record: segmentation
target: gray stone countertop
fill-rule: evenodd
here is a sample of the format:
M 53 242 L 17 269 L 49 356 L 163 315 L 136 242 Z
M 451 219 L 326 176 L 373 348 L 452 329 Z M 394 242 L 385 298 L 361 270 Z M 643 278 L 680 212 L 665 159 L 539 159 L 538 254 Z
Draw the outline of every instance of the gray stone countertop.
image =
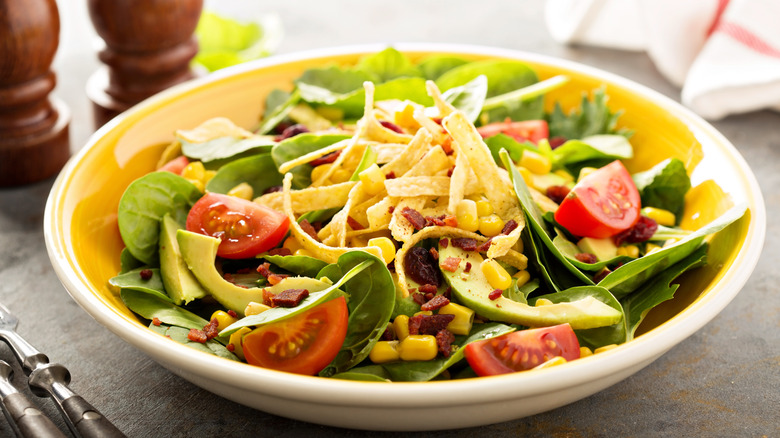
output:
M 595 395 L 556 410 L 504 423 L 469 429 L 422 433 L 432 437 L 511 436 L 780 436 L 780 269 L 780 223 L 775 219 L 780 213 L 780 113 L 762 111 L 728 118 L 712 123 L 737 147 L 757 177 L 767 204 L 768 230 L 762 258 L 744 288 L 732 303 L 706 326 L 635 375 Z M 295 436 L 387 436 L 391 434 L 347 430 L 299 422 L 256 411 L 212 394 L 176 376 L 105 329 L 78 307 L 61 285 L 49 261 L 43 239 L 42 215 L 53 179 L 27 186 L 0 190 L 0 299 L 21 318 L 18 331 L 53 360 L 70 368 L 73 387 L 130 437 Z M 345 1 L 256 2 L 255 9 L 280 15 L 286 31 L 279 53 L 350 44 L 408 42 L 439 42 L 472 44 L 522 50 L 569 59 L 621 75 L 679 101 L 679 90 L 665 81 L 645 54 L 584 47 L 564 47 L 551 40 L 544 26 L 542 2 L 400 0 L 392 3 Z M 72 151 L 80 149 L 91 133 L 91 112 L 84 91 L 87 78 L 97 67 L 94 39 L 84 3 L 61 0 L 62 42 L 54 66 L 60 84 L 55 92 L 72 110 L 71 135 Z M 36 399 L 40 407 L 65 431 L 66 427 L 51 400 Z M 16 386 L 22 388 L 27 380 L 15 362 Z M 0 358 L 15 363 L 8 347 L 0 344 Z M 0 420 L 0 436 L 14 435 L 7 423 Z

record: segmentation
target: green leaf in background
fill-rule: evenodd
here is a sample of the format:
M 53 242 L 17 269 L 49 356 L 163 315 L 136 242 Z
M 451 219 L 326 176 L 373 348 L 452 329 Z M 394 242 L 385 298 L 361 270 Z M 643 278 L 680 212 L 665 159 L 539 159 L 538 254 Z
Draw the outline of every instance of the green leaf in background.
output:
M 265 107 L 262 125 L 258 128 L 257 133 L 263 135 L 269 132 L 287 117 L 300 100 L 300 92 L 297 90 L 292 93 L 288 93 L 279 89 L 273 89 L 266 98 Z
M 335 104 L 341 97 L 341 96 L 362 88 L 365 81 L 376 81 L 376 77 L 364 71 L 351 68 L 344 68 L 336 66 L 330 66 L 328 67 L 307 69 L 296 81 L 296 84 L 301 93 L 301 97 L 308 102 L 328 104 Z
M 632 175 L 634 181 L 641 195 L 642 206 L 650 206 L 668 210 L 679 217 L 683 209 L 685 195 L 691 187 L 691 183 L 683 162 L 676 158 L 670 158 L 659 163 L 649 170 Z
M 435 80 L 448 71 L 467 63 L 469 62 L 461 58 L 447 55 L 434 55 L 422 60 L 417 66 L 423 77 L 429 80 Z
M 221 167 L 217 172 L 214 177 L 210 179 L 205 188 L 210 192 L 220 193 L 225 194 L 237 185 L 243 182 L 247 183 L 252 187 L 255 197 L 262 195 L 265 190 L 271 187 L 282 185 L 282 175 L 278 172 L 277 167 L 270 153 L 264 153 L 233 161 Z
M 422 75 L 418 68 L 414 66 L 407 56 L 392 47 L 389 47 L 380 52 L 363 57 L 358 63 L 357 68 L 370 74 L 376 77 L 380 83 L 386 82 L 393 79 L 401 77 L 421 77 Z
M 234 157 L 242 153 L 249 151 L 256 153 L 268 151 L 272 148 L 275 143 L 272 138 L 265 136 L 256 136 L 248 138 L 224 137 L 217 138 L 201 143 L 192 143 L 180 138 L 178 138 L 182 146 L 182 153 L 189 158 L 201 160 L 205 163 L 216 160 Z
M 561 137 L 568 139 L 581 139 L 589 136 L 603 134 L 615 134 L 630 137 L 632 132 L 627 129 L 616 129 L 617 121 L 623 111 L 612 112 L 607 105 L 608 98 L 604 87 L 594 90 L 592 100 L 588 98 L 587 92 L 583 94 L 580 108 L 573 109 L 569 114 L 564 113 L 560 105 L 556 104 L 552 112 L 547 115 L 550 133 L 550 138 Z
M 269 55 L 275 49 L 281 36 L 281 28 L 277 21 L 267 20 L 263 22 L 253 22 L 243 23 L 233 19 L 219 15 L 210 11 L 203 11 L 194 34 L 198 40 L 199 52 L 192 61 L 212 71 Z
M 350 138 L 348 135 L 330 134 L 320 134 L 304 133 L 289 138 L 275 145 L 271 151 L 271 156 L 277 167 L 288 161 L 292 160 L 311 152 L 318 150 L 342 140 Z M 296 189 L 301 189 L 311 185 L 311 180 L 310 176 L 313 168 L 310 164 L 304 164 L 295 167 L 289 171 L 293 174 L 292 186 Z

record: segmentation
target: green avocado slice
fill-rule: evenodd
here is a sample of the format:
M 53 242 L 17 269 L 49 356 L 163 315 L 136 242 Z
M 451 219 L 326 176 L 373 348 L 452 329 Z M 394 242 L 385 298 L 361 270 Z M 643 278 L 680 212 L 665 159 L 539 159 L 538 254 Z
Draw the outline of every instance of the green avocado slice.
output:
M 194 300 L 205 297 L 207 293 L 201 286 L 198 281 L 188 268 L 181 255 L 177 239 L 177 231 L 183 227 L 167 213 L 162 219 L 160 227 L 159 249 L 160 267 L 163 284 L 168 295 L 176 305 L 186 304 Z
M 246 307 L 250 302 L 263 303 L 263 291 L 267 290 L 275 294 L 288 289 L 307 289 L 310 293 L 326 289 L 330 285 L 322 281 L 306 277 L 287 277 L 278 284 L 264 288 L 243 288 L 225 280 L 216 268 L 215 262 L 220 239 L 180 229 L 176 235 L 182 257 L 192 273 L 207 292 L 225 307 L 243 315 Z
M 589 297 L 575 301 L 558 303 L 536 307 L 514 301 L 502 295 L 492 301 L 489 296 L 493 289 L 481 270 L 482 256 L 476 251 L 465 251 L 450 244 L 446 248 L 440 244 L 438 248 L 440 265 L 449 257 L 461 259 L 457 268 L 454 272 L 442 268 L 445 279 L 451 287 L 453 296 L 462 304 L 472 309 L 478 314 L 495 321 L 517 324 L 532 327 L 548 326 L 569 323 L 573 329 L 587 329 L 614 325 L 623 318 L 619 311 L 592 297 Z M 471 266 L 468 272 L 464 272 L 468 262 Z

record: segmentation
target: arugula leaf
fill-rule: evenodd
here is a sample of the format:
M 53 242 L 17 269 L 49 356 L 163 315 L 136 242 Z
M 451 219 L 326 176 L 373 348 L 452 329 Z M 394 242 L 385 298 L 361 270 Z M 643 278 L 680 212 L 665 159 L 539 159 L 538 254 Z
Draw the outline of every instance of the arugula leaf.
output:
M 679 216 L 683 209 L 685 195 L 691 187 L 691 183 L 683 162 L 676 158 L 670 158 L 659 163 L 649 170 L 631 175 L 640 193 L 642 205 L 655 207 L 667 210 Z
M 604 134 L 615 134 L 630 137 L 632 132 L 622 128 L 617 130 L 616 123 L 623 111 L 613 112 L 607 106 L 608 97 L 604 86 L 593 91 L 593 99 L 589 101 L 587 93 L 583 93 L 580 109 L 574 109 L 568 114 L 564 113 L 558 102 L 547 117 L 550 133 L 550 138 L 561 137 L 568 139 L 579 139 L 593 135 Z
M 222 166 L 206 185 L 206 189 L 210 192 L 226 194 L 237 185 L 243 182 L 249 183 L 253 190 L 254 196 L 259 196 L 270 187 L 282 185 L 282 175 L 277 171 L 277 166 L 269 152 L 240 159 L 231 162 Z
M 287 139 L 275 145 L 271 150 L 271 156 L 277 167 L 286 162 L 350 137 L 348 135 L 332 134 L 323 134 L 303 133 Z M 301 189 L 311 185 L 311 180 L 310 176 L 313 168 L 310 164 L 303 164 L 294 168 L 290 171 L 293 175 L 293 179 L 292 184 L 294 188 Z
M 451 88 L 443 93 L 442 97 L 445 102 L 449 103 L 464 113 L 469 121 L 472 123 L 477 119 L 482 110 L 487 92 L 487 79 L 484 75 L 480 75 L 471 81 L 461 86 Z
M 418 68 L 414 66 L 407 56 L 392 47 L 389 47 L 380 52 L 368 55 L 362 58 L 356 68 L 376 77 L 380 83 L 401 77 L 421 77 L 422 75 Z
M 469 62 L 461 58 L 447 55 L 434 55 L 424 59 L 418 63 L 417 67 L 425 78 L 429 80 L 435 80 L 448 71 L 467 63 Z
M 131 289 L 149 294 L 161 299 L 172 303 L 173 301 L 167 294 L 165 290 L 160 269 L 158 268 L 145 268 L 141 267 L 119 275 L 109 279 L 109 284 L 120 289 Z M 145 280 L 141 277 L 140 272 L 145 269 L 149 269 L 152 273 L 151 279 Z

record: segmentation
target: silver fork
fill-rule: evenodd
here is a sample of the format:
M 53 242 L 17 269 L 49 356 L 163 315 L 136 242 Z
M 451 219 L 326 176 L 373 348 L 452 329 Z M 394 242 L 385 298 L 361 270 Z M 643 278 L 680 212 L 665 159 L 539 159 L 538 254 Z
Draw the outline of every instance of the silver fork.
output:
M 18 324 L 18 319 L 0 302 L 0 338 L 8 344 L 29 376 L 28 383 L 33 393 L 39 396 L 49 396 L 54 399 L 67 422 L 69 427 L 75 436 L 85 438 L 112 437 L 125 437 L 125 435 L 96 409 L 69 388 L 70 374 L 65 366 L 55 363 L 49 363 L 48 357 L 33 346 L 18 334 L 15 330 Z

